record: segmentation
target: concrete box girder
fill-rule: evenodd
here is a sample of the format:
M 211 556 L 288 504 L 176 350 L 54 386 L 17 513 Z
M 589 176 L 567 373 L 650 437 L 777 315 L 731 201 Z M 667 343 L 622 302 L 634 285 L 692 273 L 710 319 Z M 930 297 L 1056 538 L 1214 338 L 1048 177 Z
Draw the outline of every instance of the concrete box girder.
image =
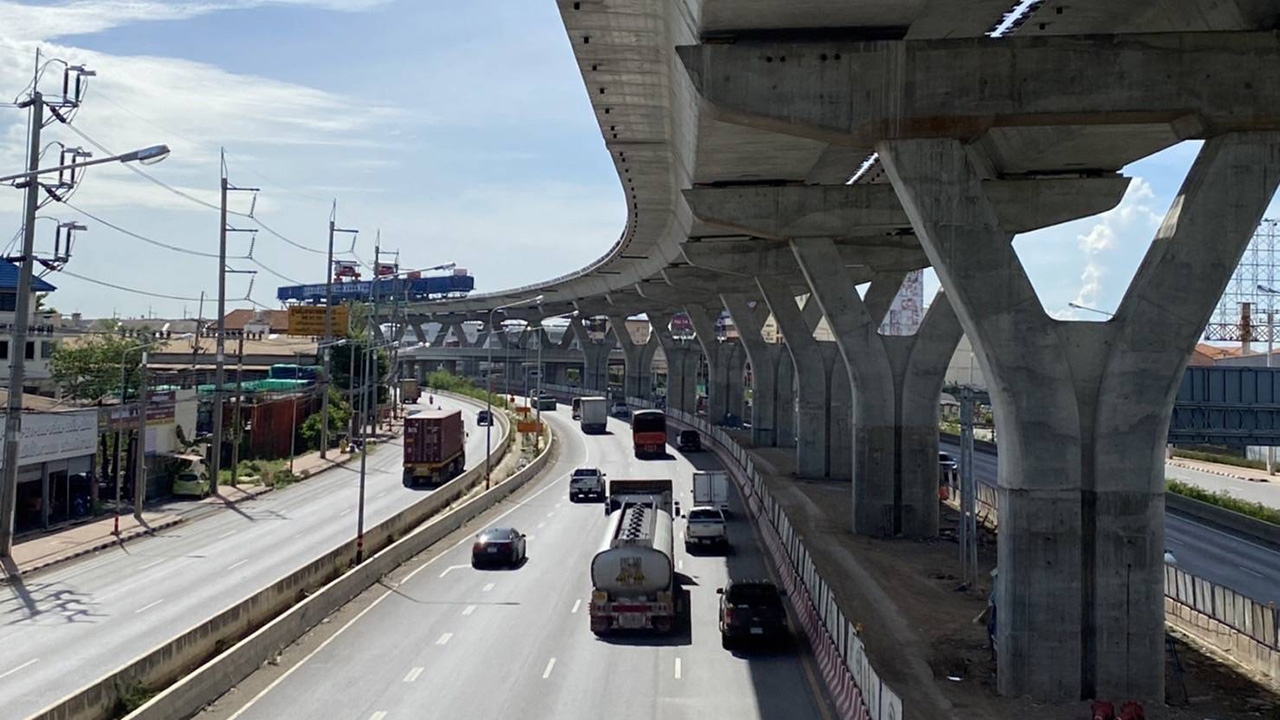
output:
M 1180 139 L 1227 131 L 1280 128 L 1280 40 L 1274 34 L 1240 32 L 909 41 L 846 43 L 817 42 L 709 44 L 676 48 L 695 86 L 725 120 L 838 143 L 862 143 L 901 138 L 953 137 L 972 140 L 1001 125 L 1173 125 Z

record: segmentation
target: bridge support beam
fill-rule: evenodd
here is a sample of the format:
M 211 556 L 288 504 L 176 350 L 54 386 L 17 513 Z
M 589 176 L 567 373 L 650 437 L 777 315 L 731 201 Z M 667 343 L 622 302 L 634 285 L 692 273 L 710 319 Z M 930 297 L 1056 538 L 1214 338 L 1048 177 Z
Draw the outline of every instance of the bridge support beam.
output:
M 719 340 L 716 331 L 716 322 L 720 314 L 720 308 L 690 303 L 684 307 L 690 319 L 707 363 L 707 413 L 708 421 L 715 425 L 723 424 L 730 406 L 731 384 L 730 377 L 734 342 Z M 737 413 L 742 412 L 740 399 Z M 740 389 L 741 380 L 737 382 Z
M 828 412 L 830 369 L 816 340 L 797 303 L 793 291 L 785 284 L 769 278 L 757 278 L 759 287 L 787 341 L 786 345 L 793 363 L 796 391 L 795 435 L 796 441 L 796 475 L 803 478 L 820 478 L 829 476 L 828 454 L 829 444 Z
M 697 373 L 702 354 L 700 347 L 695 343 L 684 340 L 677 340 L 671 335 L 669 327 L 670 313 L 655 310 L 645 313 L 649 316 L 653 334 L 657 335 L 665 357 L 667 370 L 666 404 L 668 408 L 681 410 L 692 414 L 697 411 Z
M 796 447 L 796 399 L 797 395 L 794 365 L 791 355 L 783 344 L 783 350 L 778 360 L 775 384 L 776 394 L 776 425 L 775 437 L 777 447 L 791 448 Z
M 575 316 L 570 321 L 570 326 L 577 339 L 584 358 L 582 387 L 586 390 L 603 394 L 608 392 L 608 358 L 617 339 L 610 333 L 606 333 L 603 342 L 596 342 L 589 335 L 580 317 Z
M 1164 700 L 1163 524 L 1164 506 L 1163 452 L 1173 400 L 1188 357 L 1280 181 L 1280 133 L 1226 133 L 1207 139 L 1112 320 L 1105 322 L 1059 322 L 1046 315 L 962 144 L 954 139 L 900 140 L 880 142 L 876 148 L 967 335 L 974 341 L 992 396 L 1001 448 L 999 479 L 998 676 L 999 692 L 1054 702 L 1096 697 Z
M 791 410 L 779 404 L 779 366 L 787 349 L 782 344 L 765 342 L 761 333 L 764 318 L 767 314 L 767 305 L 762 300 L 757 302 L 754 308 L 750 305 L 753 296 L 742 294 L 725 294 L 721 297 L 737 328 L 741 346 L 750 365 L 752 382 L 751 435 L 753 445 L 760 447 L 776 446 L 778 442 L 779 413 Z M 788 376 L 788 391 L 790 386 L 790 377 Z M 784 362 L 790 363 L 789 357 Z
M 626 328 L 626 315 L 614 315 L 609 317 L 610 327 L 624 355 L 624 398 L 637 397 L 647 399 L 652 395 L 652 361 L 659 342 L 651 330 L 648 343 L 637 345 Z

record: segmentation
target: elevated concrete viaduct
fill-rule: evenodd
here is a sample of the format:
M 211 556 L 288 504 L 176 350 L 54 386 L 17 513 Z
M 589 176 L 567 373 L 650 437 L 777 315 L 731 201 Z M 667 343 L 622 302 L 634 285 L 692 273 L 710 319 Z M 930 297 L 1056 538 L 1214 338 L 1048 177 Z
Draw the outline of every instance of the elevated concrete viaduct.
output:
M 991 382 L 1000 445 L 998 691 L 1055 702 L 1095 697 L 1163 700 L 1163 497 L 1160 459 L 1174 394 L 1191 348 L 1280 178 L 1280 4 L 1262 0 L 1170 0 L 1157 4 L 1083 0 L 1044 0 L 1021 18 L 1001 22 L 1013 1 L 729 0 L 564 0 L 558 6 L 628 205 L 628 225 L 603 257 L 564 277 L 503 292 L 417 305 L 409 313 L 442 321 L 484 316 L 491 308 L 543 294 L 534 319 L 573 311 L 608 316 L 627 362 L 625 391 L 643 395 L 656 343 L 667 357 L 669 407 L 693 411 L 699 363 L 707 356 L 711 420 L 737 406 L 738 355 L 751 362 L 753 442 L 796 447 L 797 473 L 808 478 L 852 478 L 850 527 L 865 535 L 926 537 L 937 533 L 936 415 L 942 372 L 962 330 Z M 1113 320 L 1103 323 L 1059 322 L 1046 315 L 1010 243 L 1015 234 L 1108 210 L 1119 201 L 1129 181 L 1119 173 L 1128 164 L 1190 138 L 1205 143 Z M 943 286 L 913 336 L 883 336 L 878 328 L 907 271 L 933 267 Z M 727 307 L 742 337 L 732 350 L 717 338 L 713 320 Z M 653 326 L 648 346 L 618 330 L 641 310 Z M 696 343 L 673 337 L 668 320 L 682 310 L 695 322 Z M 596 347 L 580 339 L 591 383 L 602 383 Z M 767 341 L 762 332 L 776 324 L 784 343 Z

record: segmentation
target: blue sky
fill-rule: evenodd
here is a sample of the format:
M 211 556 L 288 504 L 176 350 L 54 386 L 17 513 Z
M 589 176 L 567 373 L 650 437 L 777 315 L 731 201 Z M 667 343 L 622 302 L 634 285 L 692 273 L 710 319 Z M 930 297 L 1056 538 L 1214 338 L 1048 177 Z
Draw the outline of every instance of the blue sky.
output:
M 75 126 L 115 152 L 165 141 L 174 148 L 172 158 L 148 171 L 206 202 L 217 202 L 218 148 L 225 145 L 233 184 L 262 187 L 255 211 L 268 225 L 308 247 L 323 248 L 330 201 L 337 198 L 339 226 L 361 229 L 357 253 L 369 262 L 378 228 L 384 249 L 401 250 L 402 267 L 420 267 L 450 261 L 471 270 L 483 291 L 522 285 L 577 269 L 607 250 L 624 226 L 626 209 L 554 3 L 550 0 L 489 0 L 455 3 L 414 0 L 0 0 L 0 95 L 8 102 L 29 80 L 35 48 L 98 71 Z M 1068 310 L 1071 301 L 1114 310 L 1193 158 L 1196 144 L 1188 143 L 1131 166 L 1135 184 L 1119 210 L 1018 238 L 1015 244 L 1047 310 L 1058 316 L 1100 319 Z M 49 206 L 44 214 L 87 222 L 67 271 L 153 293 L 193 298 L 216 289 L 216 260 L 173 253 L 111 230 L 65 207 Z M 93 170 L 72 200 L 78 207 L 141 235 L 203 252 L 217 251 L 218 213 L 159 188 L 121 167 Z M 88 315 L 175 316 L 196 312 L 197 302 L 137 296 L 55 272 L 55 307 Z M 307 282 L 323 281 L 324 259 L 259 232 L 252 256 L 281 275 Z M 25 154 L 25 113 L 0 106 L 0 168 L 18 170 Z M 0 242 L 18 230 L 23 193 L 0 187 Z M 253 298 L 274 306 L 274 287 L 285 282 L 261 270 L 253 285 Z M 37 248 L 51 248 L 53 222 L 40 222 Z M 81 139 L 55 124 L 45 137 L 75 143 Z M 229 296 L 244 297 L 248 276 L 234 275 Z M 248 253 L 248 236 L 232 236 L 231 256 Z M 48 93 L 61 87 L 55 70 L 41 87 Z M 255 267 L 247 260 L 231 260 L 233 268 Z M 232 207 L 248 210 L 243 196 Z

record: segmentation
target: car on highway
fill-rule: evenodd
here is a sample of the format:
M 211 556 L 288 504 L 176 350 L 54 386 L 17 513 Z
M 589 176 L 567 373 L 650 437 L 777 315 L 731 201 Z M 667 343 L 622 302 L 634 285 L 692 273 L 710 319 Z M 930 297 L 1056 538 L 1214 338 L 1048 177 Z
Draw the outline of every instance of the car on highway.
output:
M 686 552 L 690 552 L 696 547 L 710 547 L 723 551 L 729 549 L 729 542 L 724 514 L 720 509 L 714 506 L 698 506 L 691 509 L 686 518 L 685 538 L 684 540 Z
M 681 452 L 701 452 L 703 448 L 700 435 L 697 430 L 683 430 L 678 434 L 677 441 L 677 450 Z
M 478 534 L 472 548 L 472 567 L 495 566 L 517 567 L 526 557 L 526 535 L 511 527 L 496 527 L 487 529 Z
M 587 499 L 599 502 L 605 500 L 605 482 L 606 474 L 597 468 L 584 468 L 576 468 L 572 473 L 570 480 L 570 488 L 569 495 L 571 502 L 577 502 Z
M 557 408 L 557 399 L 547 391 L 543 391 L 536 401 L 536 409 L 542 411 L 555 411 Z
M 492 413 L 488 410 L 481 410 L 477 412 L 476 420 L 476 424 L 480 426 L 491 426 L 493 423 Z
M 612 416 L 624 419 L 630 418 L 630 409 L 626 402 L 622 401 L 615 401 L 611 406 L 609 411 Z
M 717 590 L 720 595 L 719 614 L 719 627 L 722 637 L 722 646 L 728 650 L 743 641 L 780 645 L 788 639 L 786 612 L 782 600 L 784 594 L 773 582 L 760 579 L 733 580 L 726 586 Z

